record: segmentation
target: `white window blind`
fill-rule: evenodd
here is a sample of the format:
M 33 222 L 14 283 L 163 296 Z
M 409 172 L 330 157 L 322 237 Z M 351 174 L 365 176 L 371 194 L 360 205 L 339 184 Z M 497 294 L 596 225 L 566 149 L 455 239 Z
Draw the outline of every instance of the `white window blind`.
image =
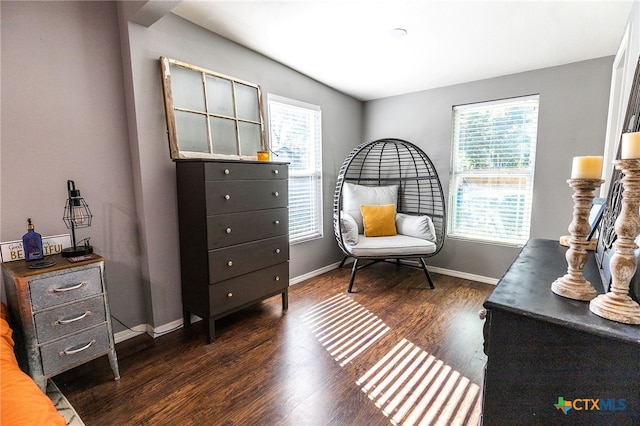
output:
M 452 237 L 522 246 L 530 237 L 530 229 L 537 131 L 539 95 L 511 99 L 458 106 L 453 107 L 453 145 L 450 184 L 448 235 Z
M 270 147 L 274 156 L 274 160 L 289 162 L 289 221 L 290 243 L 296 243 L 322 237 L 323 233 L 322 202 L 322 163 L 321 112 L 320 107 L 270 94 L 268 101 L 270 137 Z

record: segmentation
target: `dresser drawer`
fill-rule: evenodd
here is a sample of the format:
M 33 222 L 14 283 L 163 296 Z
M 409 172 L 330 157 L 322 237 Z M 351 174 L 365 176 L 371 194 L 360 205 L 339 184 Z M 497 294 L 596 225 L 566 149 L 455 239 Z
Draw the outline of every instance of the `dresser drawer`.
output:
M 288 236 L 277 237 L 215 250 L 209 251 L 209 282 L 212 283 L 224 280 L 270 266 L 285 262 L 289 259 L 289 243 Z
M 288 183 L 284 180 L 258 180 L 249 182 L 245 181 L 211 182 L 206 183 L 206 215 L 230 213 L 243 211 L 258 210 L 273 208 L 287 207 L 288 203 Z
M 288 286 L 289 266 L 288 262 L 276 265 L 258 271 L 213 284 L 209 285 L 209 298 L 211 309 L 211 315 L 214 316 L 246 304 L 250 302 L 258 300 L 267 295 L 275 293 L 281 290 L 284 291 Z
M 92 268 L 58 274 L 42 278 L 35 277 L 29 281 L 29 286 L 33 311 L 39 310 L 79 299 L 101 294 L 103 290 L 100 268 Z
M 286 180 L 288 177 L 288 169 L 287 164 L 267 163 L 231 162 L 206 162 L 204 165 L 204 173 L 205 181 L 220 181 L 244 179 L 258 179 L 262 180 L 269 179 L 281 179 Z
M 83 329 L 97 325 L 106 321 L 104 299 L 101 295 L 93 298 L 66 305 L 53 309 L 38 312 L 34 316 L 37 338 L 39 343 L 43 343 L 78 331 Z
M 49 376 L 85 362 L 109 351 L 110 347 L 107 324 L 106 323 L 96 327 L 86 330 L 63 339 L 52 342 L 41 347 L 42 364 L 45 376 Z
M 207 216 L 207 233 L 208 249 L 210 250 L 267 238 L 269 238 L 288 234 L 288 208 L 281 208 L 279 209 L 272 209 L 211 216 Z

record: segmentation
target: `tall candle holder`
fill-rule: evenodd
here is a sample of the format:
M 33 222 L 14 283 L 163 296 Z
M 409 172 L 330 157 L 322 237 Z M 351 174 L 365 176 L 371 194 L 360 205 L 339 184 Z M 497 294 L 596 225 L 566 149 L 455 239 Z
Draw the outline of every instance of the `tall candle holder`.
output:
M 568 265 L 567 274 L 553 281 L 551 289 L 554 293 L 564 297 L 577 300 L 588 301 L 594 298 L 598 293 L 589 281 L 584 278 L 583 269 L 588 257 L 587 249 L 589 242 L 585 239 L 591 230 L 588 218 L 593 197 L 593 191 L 604 182 L 600 179 L 573 178 L 566 181 L 574 191 L 573 198 L 574 202 L 573 219 L 568 228 L 571 235 L 569 242 L 569 248 L 565 255 Z
M 637 267 L 634 251 L 638 248 L 634 242 L 640 231 L 640 159 L 622 159 L 614 162 L 616 168 L 624 173 L 621 180 L 623 187 L 621 210 L 615 222 L 614 226 L 617 236 L 614 253 L 610 261 L 610 266 L 612 281 L 610 291 L 597 297 L 590 302 L 590 311 L 604 318 L 621 323 L 632 324 L 640 324 L 640 305 L 629 296 L 630 281 L 635 274 Z

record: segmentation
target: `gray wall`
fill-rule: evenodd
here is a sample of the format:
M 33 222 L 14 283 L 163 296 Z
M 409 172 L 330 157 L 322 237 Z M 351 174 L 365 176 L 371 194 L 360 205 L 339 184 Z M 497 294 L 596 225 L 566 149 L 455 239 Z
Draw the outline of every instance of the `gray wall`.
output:
M 532 237 L 555 239 L 568 233 L 567 228 L 572 219 L 572 192 L 566 182 L 570 174 L 573 155 L 603 155 L 613 56 L 583 62 L 399 96 L 367 102 L 364 111 L 364 136 L 368 140 L 392 136 L 406 139 L 417 144 L 428 154 L 438 170 L 445 191 L 448 195 L 451 152 L 452 106 L 457 105 L 534 94 L 540 94 L 540 104 L 531 232 Z M 500 278 L 518 253 L 520 248 L 488 244 L 475 243 L 450 238 L 446 242 L 443 250 L 429 261 L 430 265 L 484 277 Z
M 67 194 L 66 179 L 73 179 L 94 214 L 92 227 L 78 231 L 78 238 L 90 237 L 95 250 L 106 258 L 107 281 L 112 314 L 130 326 L 146 322 L 141 307 L 145 305 L 140 280 L 140 250 L 132 184 L 131 161 L 129 153 L 116 3 L 103 2 L 1 2 L 1 138 L 0 198 L 2 207 L 0 222 L 0 241 L 18 240 L 25 232 L 26 218 L 32 216 L 37 231 L 44 236 L 68 233 L 62 219 Z

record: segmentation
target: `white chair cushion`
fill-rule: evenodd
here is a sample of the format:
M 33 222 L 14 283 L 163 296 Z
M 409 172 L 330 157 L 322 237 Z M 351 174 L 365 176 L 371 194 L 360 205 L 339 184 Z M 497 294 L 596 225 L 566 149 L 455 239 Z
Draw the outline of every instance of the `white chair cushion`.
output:
M 343 210 L 351 216 L 355 221 L 358 227 L 358 234 L 364 234 L 364 229 L 363 220 L 360 208 L 361 205 L 383 205 L 392 204 L 397 207 L 398 185 L 380 186 L 366 186 L 354 184 L 346 182 L 343 186 L 342 193 L 343 198 L 342 203 Z
M 358 244 L 350 244 L 345 242 L 345 247 L 352 255 L 357 257 L 378 256 L 382 257 L 387 256 L 391 257 L 396 256 L 414 255 L 417 257 L 430 254 L 436 252 L 436 244 L 425 239 L 398 234 L 394 236 L 372 237 L 366 237 L 363 235 L 358 235 Z
M 437 241 L 435 228 L 430 217 L 425 215 L 410 215 L 402 213 L 396 213 L 396 225 L 397 233 L 427 240 L 436 243 Z
M 341 214 L 340 229 L 342 234 L 342 238 L 345 244 L 353 245 L 357 244 L 359 240 L 358 229 L 357 224 L 352 216 L 344 211 L 343 210 Z

